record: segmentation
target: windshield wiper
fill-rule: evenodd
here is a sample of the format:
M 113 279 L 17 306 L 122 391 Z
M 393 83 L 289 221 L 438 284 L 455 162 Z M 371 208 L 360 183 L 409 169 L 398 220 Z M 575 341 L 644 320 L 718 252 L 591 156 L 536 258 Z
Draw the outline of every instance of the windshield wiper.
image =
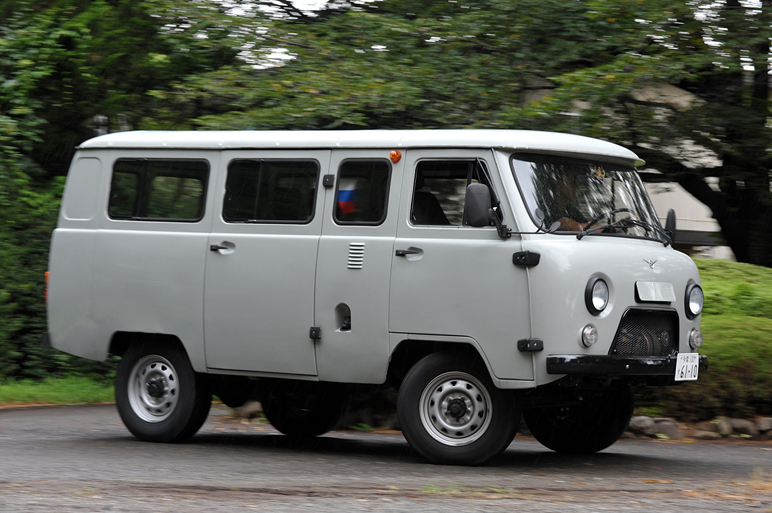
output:
M 670 235 L 659 227 L 648 222 L 637 219 L 630 218 L 620 219 L 621 223 L 639 226 L 647 230 L 650 230 L 663 236 L 665 240 L 664 239 L 663 243 L 665 247 L 673 243 Z
M 671 237 L 662 229 L 644 221 L 642 221 L 632 217 L 628 217 L 619 220 L 612 223 L 593 227 L 582 231 L 577 234 L 577 239 L 580 240 L 585 236 L 596 232 L 611 228 L 618 228 L 623 224 L 639 226 L 649 231 L 653 231 L 661 235 L 666 239 L 663 242 L 664 246 L 666 247 L 672 243 Z
M 590 228 L 583 230 L 577 234 L 576 239 L 581 240 L 585 236 L 599 231 L 611 228 L 618 228 L 620 225 L 620 221 L 616 221 L 615 223 L 601 225 Z

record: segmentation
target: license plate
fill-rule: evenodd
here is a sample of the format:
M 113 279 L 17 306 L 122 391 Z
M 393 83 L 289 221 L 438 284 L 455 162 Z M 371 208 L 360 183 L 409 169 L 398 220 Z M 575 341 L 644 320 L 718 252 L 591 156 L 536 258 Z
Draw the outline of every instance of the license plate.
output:
M 677 356 L 677 361 L 675 371 L 675 381 L 698 380 L 699 360 L 699 353 L 679 353 Z

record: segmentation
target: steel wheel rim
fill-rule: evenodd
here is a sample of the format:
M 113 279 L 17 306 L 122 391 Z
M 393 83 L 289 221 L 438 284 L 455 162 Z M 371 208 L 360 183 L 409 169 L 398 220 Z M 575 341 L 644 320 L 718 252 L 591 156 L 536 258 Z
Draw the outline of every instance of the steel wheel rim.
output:
M 133 411 L 138 417 L 147 422 L 154 423 L 160 422 L 168 418 L 177 406 L 179 396 L 178 385 L 178 379 L 176 371 L 172 364 L 166 359 L 158 355 L 150 355 L 142 358 L 135 364 L 129 376 L 128 391 L 128 399 Z
M 482 437 L 489 427 L 492 414 L 492 401 L 486 387 L 474 376 L 461 372 L 449 372 L 441 375 L 432 380 L 424 389 L 419 403 L 421 423 L 426 431 L 433 438 L 444 445 L 451 446 L 462 446 L 470 444 Z

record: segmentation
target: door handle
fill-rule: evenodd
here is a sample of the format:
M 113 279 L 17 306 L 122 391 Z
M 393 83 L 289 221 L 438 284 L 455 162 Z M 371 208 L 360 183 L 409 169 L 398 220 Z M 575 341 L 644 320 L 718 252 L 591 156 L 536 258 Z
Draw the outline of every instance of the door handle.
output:
M 397 249 L 395 253 L 396 256 L 405 256 L 409 255 L 418 254 L 420 253 L 420 251 L 407 249 Z
M 210 251 L 217 252 L 215 251 L 224 250 L 230 249 L 228 247 L 220 245 L 214 244 L 212 245 L 210 245 Z

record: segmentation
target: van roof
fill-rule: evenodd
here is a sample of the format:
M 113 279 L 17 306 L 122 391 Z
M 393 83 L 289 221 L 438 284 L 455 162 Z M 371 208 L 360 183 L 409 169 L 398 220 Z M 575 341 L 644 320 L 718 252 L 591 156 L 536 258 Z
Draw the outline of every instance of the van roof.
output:
M 208 150 L 263 149 L 361 149 L 382 148 L 386 149 L 431 148 L 489 148 L 570 156 L 579 154 L 600 156 L 628 162 L 640 166 L 645 163 L 634 153 L 623 147 L 603 140 L 568 134 L 549 132 L 514 130 L 471 130 L 382 130 L 316 131 L 135 131 L 114 133 L 93 138 L 82 143 L 78 149 L 191 149 Z

